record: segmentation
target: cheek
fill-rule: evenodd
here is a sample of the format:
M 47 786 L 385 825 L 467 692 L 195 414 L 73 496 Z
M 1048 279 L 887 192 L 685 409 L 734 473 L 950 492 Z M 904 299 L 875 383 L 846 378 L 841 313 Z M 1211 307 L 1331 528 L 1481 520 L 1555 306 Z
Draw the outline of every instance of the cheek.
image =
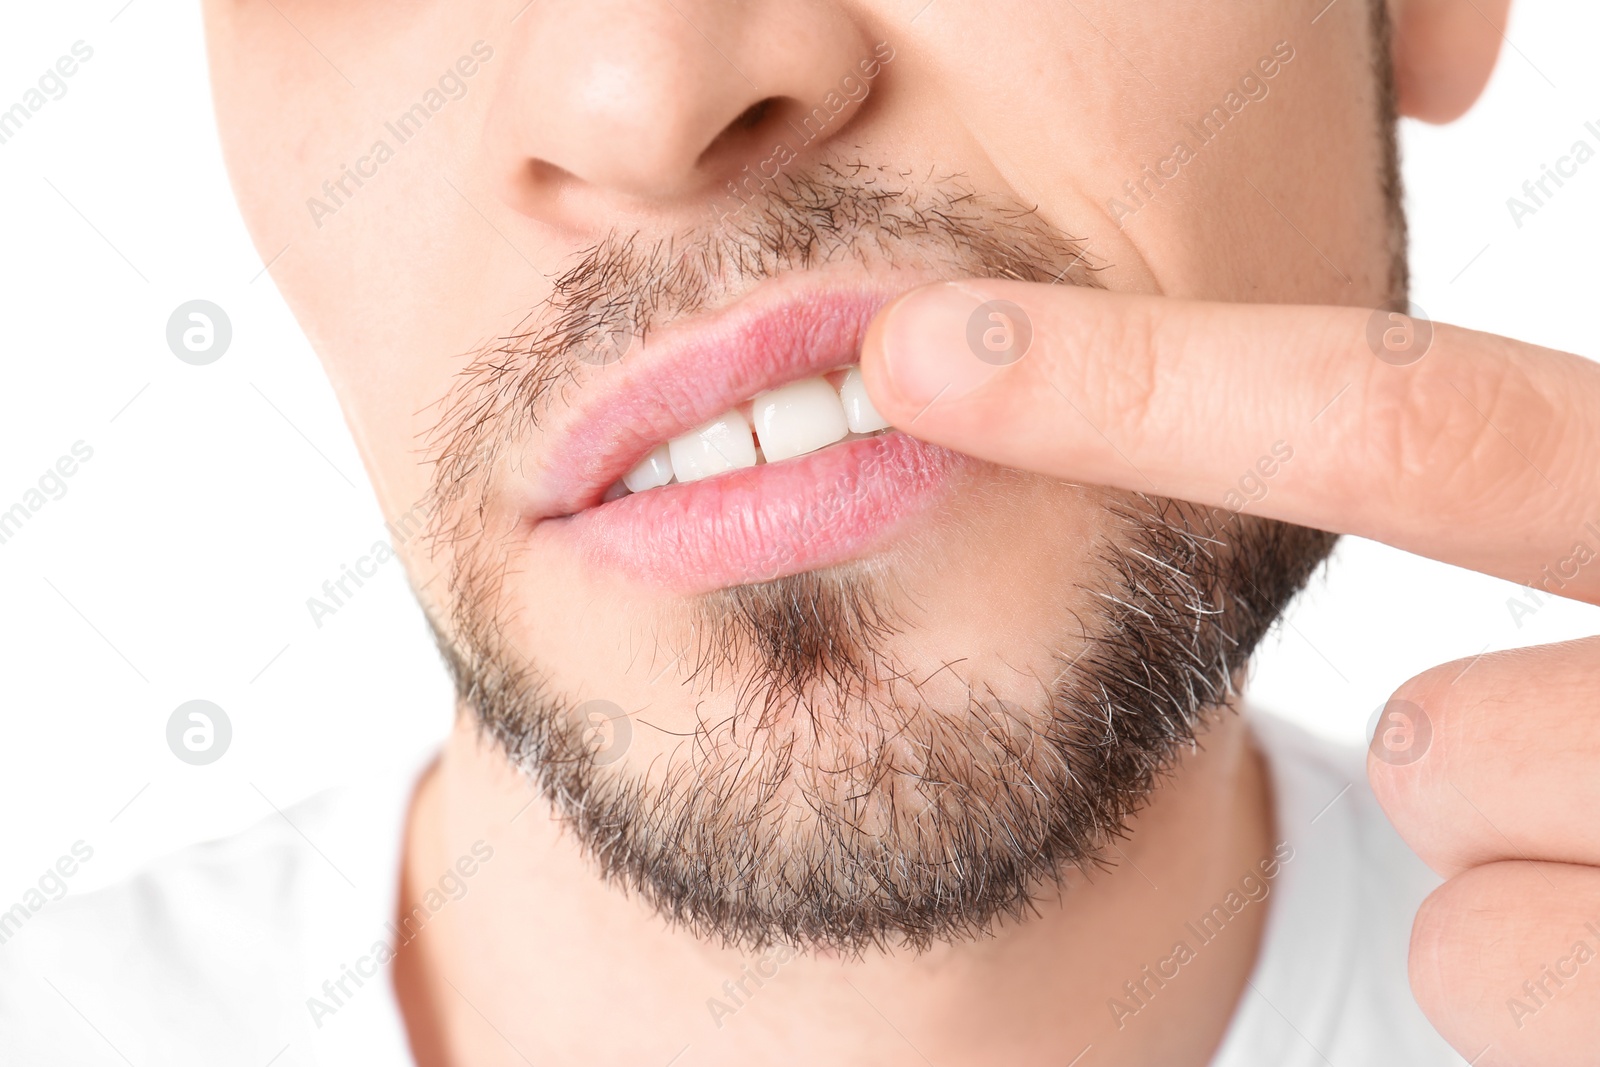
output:
M 510 332 L 547 289 L 531 248 L 513 248 L 483 216 L 507 231 L 492 194 L 471 181 L 471 153 L 495 72 L 491 62 L 466 81 L 467 92 L 430 115 L 422 133 L 403 139 L 392 126 L 459 57 L 462 26 L 439 27 L 438 20 L 461 21 L 446 10 L 407 26 L 335 5 L 294 4 L 294 23 L 335 53 L 356 84 L 396 87 L 381 109 L 366 103 L 270 6 L 211 3 L 207 5 L 206 22 L 219 127 L 231 179 L 257 250 L 327 370 L 388 516 L 409 509 L 427 487 L 418 452 L 438 414 L 438 406 L 467 354 Z M 460 195 L 440 179 L 452 174 Z

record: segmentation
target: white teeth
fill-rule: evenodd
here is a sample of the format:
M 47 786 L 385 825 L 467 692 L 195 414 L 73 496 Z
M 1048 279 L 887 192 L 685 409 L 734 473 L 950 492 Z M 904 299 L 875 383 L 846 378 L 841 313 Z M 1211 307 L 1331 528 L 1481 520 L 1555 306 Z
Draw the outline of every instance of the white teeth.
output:
M 758 395 L 752 400 L 750 421 L 736 408 L 688 433 L 655 448 L 606 491 L 603 501 L 667 485 L 673 481 L 685 483 L 700 480 L 728 470 L 753 466 L 762 461 L 776 462 L 810 453 L 846 438 L 855 440 L 890 428 L 868 396 L 858 367 L 847 369 L 837 390 L 824 378 L 804 379 Z
M 839 397 L 844 410 L 849 430 L 854 433 L 868 433 L 887 428 L 889 424 L 874 407 L 869 397 L 859 368 L 852 367 L 847 373 L 839 389 Z
M 827 381 L 821 378 L 812 378 L 792 383 L 759 395 L 754 399 L 752 415 L 763 453 L 768 462 L 775 462 L 812 452 L 842 439 L 850 432 L 839 395 Z
M 634 467 L 622 477 L 622 482 L 630 492 L 636 493 L 668 484 L 673 478 L 673 468 L 669 455 L 669 446 L 664 444 L 657 447 Z
M 730 411 L 687 434 L 671 440 L 668 447 L 672 469 L 678 481 L 684 483 L 695 481 L 732 469 L 755 466 L 757 461 L 756 449 L 749 425 L 739 411 Z

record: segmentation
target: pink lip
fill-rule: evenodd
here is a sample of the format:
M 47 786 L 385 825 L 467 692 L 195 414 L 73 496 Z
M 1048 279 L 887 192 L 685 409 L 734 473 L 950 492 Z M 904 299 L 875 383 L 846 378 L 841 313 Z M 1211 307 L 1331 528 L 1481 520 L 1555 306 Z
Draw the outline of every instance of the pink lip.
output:
M 895 432 L 824 449 L 783 463 L 746 468 L 687 485 L 674 485 L 624 498 L 579 514 L 570 520 L 583 557 L 600 567 L 619 570 L 639 580 L 688 593 L 771 579 L 849 560 L 889 535 L 906 515 L 928 506 L 942 494 L 955 454 Z
M 703 591 L 806 571 L 857 558 L 894 535 L 904 520 L 937 504 L 962 461 L 955 454 L 898 432 L 832 446 L 792 460 L 736 470 L 696 482 L 670 485 L 601 504 L 603 493 L 654 446 L 689 431 L 765 389 L 854 363 L 871 319 L 894 295 L 919 279 L 903 279 L 891 288 L 810 284 L 786 278 L 767 283 L 723 310 L 663 330 L 598 374 L 616 374 L 554 439 L 544 456 L 524 514 L 537 531 L 568 540 L 586 563 L 647 583 L 683 592 Z

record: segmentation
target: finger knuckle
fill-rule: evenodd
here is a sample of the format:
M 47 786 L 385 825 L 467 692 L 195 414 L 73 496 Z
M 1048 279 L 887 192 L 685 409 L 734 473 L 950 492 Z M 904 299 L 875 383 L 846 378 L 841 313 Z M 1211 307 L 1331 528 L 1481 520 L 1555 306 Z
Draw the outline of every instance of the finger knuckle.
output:
M 1360 431 L 1369 461 L 1358 468 L 1379 475 L 1370 483 L 1386 487 L 1397 506 L 1424 499 L 1448 502 L 1455 518 L 1467 520 L 1524 504 L 1544 482 L 1540 471 L 1556 462 L 1562 444 L 1555 404 L 1516 360 L 1486 358 L 1464 363 L 1443 360 L 1425 361 L 1402 371 L 1379 363 L 1368 367 L 1367 402 Z

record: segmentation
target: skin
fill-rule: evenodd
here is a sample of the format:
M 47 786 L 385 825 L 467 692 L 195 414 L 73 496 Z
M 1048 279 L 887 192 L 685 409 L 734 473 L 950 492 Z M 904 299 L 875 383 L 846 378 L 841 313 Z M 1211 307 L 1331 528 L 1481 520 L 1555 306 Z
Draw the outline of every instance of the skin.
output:
M 914 435 L 1052 478 L 1217 504 L 1272 441 L 1292 435 L 1296 454 L 1255 513 L 1369 537 L 1522 582 L 1565 555 L 1594 509 L 1599 386 L 1593 368 L 1572 357 L 1440 325 L 1426 357 L 1404 368 L 1377 361 L 1365 340 L 1370 312 L 1390 294 L 1366 12 L 1348 0 L 1321 13 L 1282 3 L 1032 5 L 645 2 L 417 3 L 402 17 L 372 2 L 208 2 L 206 17 L 218 114 L 235 188 L 259 249 L 329 371 L 386 516 L 404 516 L 429 486 L 417 453 L 463 354 L 515 326 L 568 258 L 618 226 L 661 236 L 703 221 L 715 188 L 751 156 L 734 120 L 763 97 L 816 100 L 879 39 L 896 46 L 892 69 L 823 146 L 916 173 L 935 165 L 1022 200 L 1091 247 L 1110 293 L 998 283 L 919 290 L 879 316 L 862 367 L 882 412 Z M 1100 1063 L 1202 1064 L 1216 1047 L 1253 961 L 1266 908 L 1249 909 L 1137 1018 L 1117 1030 L 1104 1004 L 1274 846 L 1262 766 L 1237 718 L 1223 717 L 1153 796 L 1113 866 L 990 940 L 858 959 L 795 958 L 718 1028 L 705 1008 L 753 957 L 689 938 L 597 879 L 572 841 L 463 714 L 409 815 L 401 911 L 479 838 L 497 849 L 462 902 L 444 909 L 396 959 L 394 979 L 419 1063 L 664 1062 L 763 1062 L 918 1063 L 934 1047 L 942 1063 L 1063 1063 L 1091 1044 Z M 1420 1002 L 1447 1038 L 1480 1063 L 1575 1063 L 1592 1042 L 1600 984 L 1573 982 L 1523 1029 L 1511 1029 L 1501 1000 L 1562 952 L 1595 893 L 1600 845 L 1583 819 L 1590 730 L 1600 646 L 1581 642 L 1438 669 L 1400 691 L 1429 718 L 1434 744 L 1415 764 L 1372 763 L 1373 784 L 1402 834 L 1449 879 L 1418 916 L 1411 975 Z M 560 667 L 563 686 L 656 706 L 668 728 L 686 716 L 688 699 L 642 682 L 607 648 L 659 599 L 549 559 L 527 559 L 515 599 L 587 606 L 515 636 Z M 1506 3 L 1403 0 L 1392 5 L 1401 110 L 1437 122 L 1460 115 L 1483 87 L 1497 51 Z M 1024 584 L 990 597 L 996 577 L 1082 563 L 1019 538 L 987 536 L 985 553 L 945 554 L 952 600 L 918 636 L 932 648 L 961 649 L 978 633 L 1032 625 Z M 1144 164 L 1167 156 L 1177 123 L 1201 112 L 1277 41 L 1292 41 L 1296 57 L 1218 143 L 1120 227 L 1107 206 Z M 319 220 L 306 204 L 478 39 L 495 50 L 420 133 Z M 962 529 L 1095 531 L 1092 492 L 997 488 Z M 1034 322 L 1034 347 L 1009 368 L 978 366 L 956 330 L 976 292 L 1014 300 Z M 400 552 L 425 605 L 449 561 L 411 543 Z M 1562 593 L 1600 599 L 1600 570 L 1587 569 Z

